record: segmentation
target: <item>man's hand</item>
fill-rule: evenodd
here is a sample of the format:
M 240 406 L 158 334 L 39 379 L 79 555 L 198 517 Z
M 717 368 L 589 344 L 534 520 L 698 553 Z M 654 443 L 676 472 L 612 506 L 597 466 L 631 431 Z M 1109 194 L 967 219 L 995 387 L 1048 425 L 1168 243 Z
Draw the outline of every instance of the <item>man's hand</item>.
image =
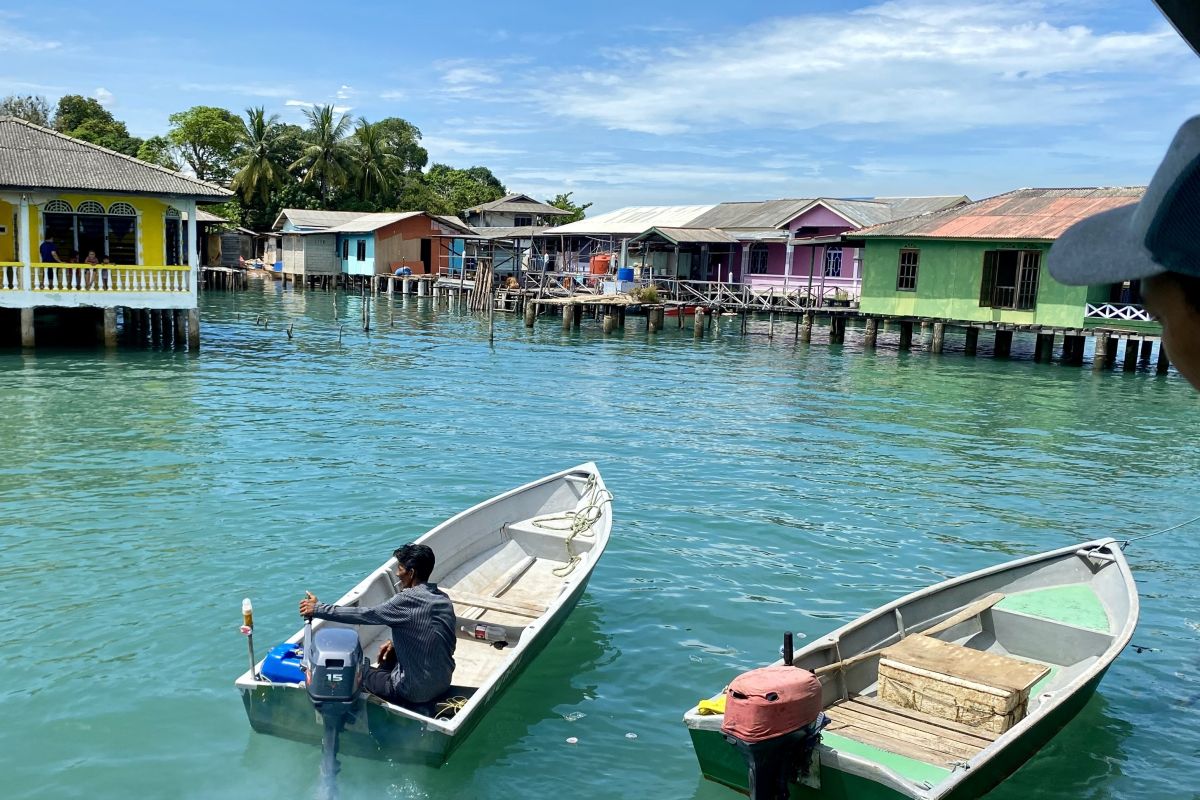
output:
M 383 669 L 394 669 L 396 658 L 392 641 L 388 640 L 381 645 L 378 658 L 378 668 Z
M 311 619 L 318 601 L 317 597 L 310 592 L 306 591 L 306 597 L 299 602 L 299 612 L 302 618 L 307 619 Z

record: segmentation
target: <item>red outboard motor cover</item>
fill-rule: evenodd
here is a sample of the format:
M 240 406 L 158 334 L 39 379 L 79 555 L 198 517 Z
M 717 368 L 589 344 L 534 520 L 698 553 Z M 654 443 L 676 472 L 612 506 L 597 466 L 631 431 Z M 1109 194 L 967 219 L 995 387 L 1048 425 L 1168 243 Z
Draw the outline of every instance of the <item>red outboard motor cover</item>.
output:
M 813 673 L 793 666 L 775 665 L 746 672 L 734 679 L 726 689 L 726 707 L 721 731 L 749 743 L 764 741 L 799 729 L 815 721 L 822 710 L 822 686 Z

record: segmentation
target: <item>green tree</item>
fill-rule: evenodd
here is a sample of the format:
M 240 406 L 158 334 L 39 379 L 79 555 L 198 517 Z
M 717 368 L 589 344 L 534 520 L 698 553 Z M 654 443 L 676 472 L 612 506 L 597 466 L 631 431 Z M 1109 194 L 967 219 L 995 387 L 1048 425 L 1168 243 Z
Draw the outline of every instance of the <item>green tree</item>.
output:
M 158 165 L 178 172 L 182 167 L 173 154 L 173 146 L 164 136 L 153 136 L 143 141 L 138 150 L 136 156 L 139 160 Z
M 170 115 L 169 120 L 171 126 L 167 136 L 197 177 L 202 180 L 224 183 L 233 175 L 232 161 L 236 157 L 242 131 L 241 119 L 224 108 L 205 106 L 195 106 L 188 110 Z
M 118 120 L 94 98 L 85 98 L 79 95 L 66 95 L 59 99 L 53 119 L 53 127 L 64 134 L 100 145 L 135 157 L 143 141 L 130 135 L 124 123 Z
M 580 205 L 573 203 L 570 198 L 573 192 L 567 192 L 565 193 L 560 193 L 553 198 L 546 201 L 548 204 L 560 209 L 571 212 L 571 216 L 556 217 L 554 224 L 557 225 L 565 224 L 584 219 L 586 215 L 586 211 L 593 203 L 587 203 Z
M 433 213 L 446 214 L 457 214 L 469 207 L 501 198 L 506 194 L 505 187 L 487 167 L 477 166 L 466 169 L 457 169 L 444 164 L 435 163 L 425 175 L 425 183 L 431 195 L 424 209 Z
M 292 171 L 302 174 L 302 183 L 316 185 L 322 205 L 327 202 L 330 190 L 345 186 L 349 177 L 349 161 L 344 140 L 351 124 L 347 115 L 336 116 L 332 104 L 303 110 L 309 124 L 305 138 L 308 143 L 300 157 L 289 166 Z
M 361 118 L 351 138 L 349 151 L 355 185 L 359 200 L 366 202 L 377 201 L 382 194 L 389 192 L 396 177 L 397 159 L 391 148 L 386 132 L 378 123 L 372 124 Z
M 44 127 L 49 126 L 51 115 L 50 107 L 45 97 L 32 95 L 10 95 L 0 100 L 0 116 L 12 116 Z
M 233 159 L 232 166 L 238 170 L 232 181 L 231 188 L 239 194 L 245 206 L 268 205 L 271 193 L 281 184 L 287 175 L 286 164 L 282 151 L 280 137 L 283 130 L 276 115 L 267 116 L 263 107 L 246 108 L 246 117 L 241 122 L 239 154 Z
M 389 117 L 374 123 L 380 128 L 389 148 L 396 160 L 396 168 L 400 173 L 407 174 L 418 173 L 428 165 L 428 152 L 420 145 L 421 133 L 416 126 L 401 118 Z

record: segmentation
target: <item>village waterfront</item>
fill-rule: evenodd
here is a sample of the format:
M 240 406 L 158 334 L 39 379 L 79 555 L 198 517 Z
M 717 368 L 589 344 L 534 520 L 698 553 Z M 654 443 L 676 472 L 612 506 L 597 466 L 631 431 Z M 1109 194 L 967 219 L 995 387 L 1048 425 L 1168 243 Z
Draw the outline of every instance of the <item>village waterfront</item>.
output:
M 768 340 L 763 319 L 744 337 L 734 317 L 697 342 L 688 327 L 647 334 L 640 318 L 607 337 L 594 322 L 567 334 L 551 323 L 528 331 L 515 316 L 498 317 L 490 348 L 487 319 L 425 298 L 379 298 L 364 334 L 358 295 L 284 290 L 269 282 L 256 291 L 202 296 L 203 352 L 44 350 L 0 354 L 0 436 L 7 456 L 0 481 L 0 591 L 7 605 L 0 739 L 7 798 L 305 798 L 316 788 L 318 749 L 250 732 L 233 680 L 246 667 L 246 642 L 238 632 L 242 596 L 254 598 L 258 655 L 297 629 L 296 602 L 305 589 L 333 600 L 401 544 L 470 504 L 555 470 L 595 459 L 615 494 L 613 539 L 579 606 L 558 635 L 441 770 L 343 758 L 343 798 L 733 798 L 734 793 L 701 780 L 680 715 L 739 672 L 776 659 L 783 630 L 815 637 L 888 600 L 949 576 L 1085 538 L 1155 531 L 1195 515 L 1197 397 L 1181 378 L 1034 364 L 1018 345 L 1011 361 L 899 350 L 885 334 L 877 351 L 863 352 L 852 327 L 845 345 L 799 344 L 785 327 Z M 1200 784 L 1199 531 L 1184 529 L 1134 544 L 1128 552 L 1141 591 L 1142 617 L 1134 643 L 1154 649 L 1122 654 L 1083 713 L 991 798 L 1190 798 Z

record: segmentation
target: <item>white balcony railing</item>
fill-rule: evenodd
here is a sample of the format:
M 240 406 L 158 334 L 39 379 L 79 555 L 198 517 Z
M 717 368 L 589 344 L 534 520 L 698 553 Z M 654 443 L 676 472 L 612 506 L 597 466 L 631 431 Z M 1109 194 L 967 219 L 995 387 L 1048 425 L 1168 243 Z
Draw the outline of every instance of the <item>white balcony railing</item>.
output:
M 0 262 L 0 306 L 10 307 L 63 306 L 129 306 L 141 308 L 195 308 L 196 292 L 191 268 L 187 266 L 58 264 L 36 263 L 29 265 L 13 262 Z
M 1144 307 L 1135 304 L 1115 303 L 1092 304 L 1088 303 L 1085 310 L 1085 319 L 1095 319 L 1146 322 L 1155 322 L 1154 318 Z

